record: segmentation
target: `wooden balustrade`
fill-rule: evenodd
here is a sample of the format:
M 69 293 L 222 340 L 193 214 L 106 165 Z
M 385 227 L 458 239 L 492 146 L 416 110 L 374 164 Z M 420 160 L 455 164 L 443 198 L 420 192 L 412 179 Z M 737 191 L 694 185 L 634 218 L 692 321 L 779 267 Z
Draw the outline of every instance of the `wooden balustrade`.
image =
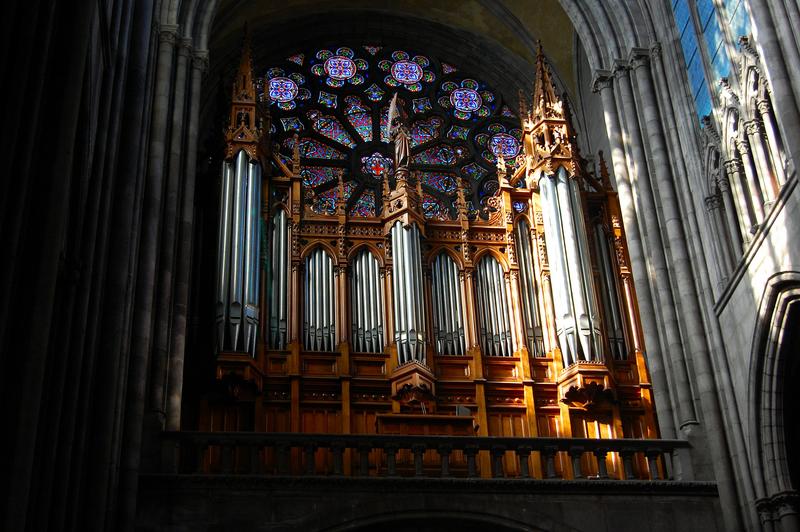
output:
M 405 435 L 349 435 L 284 433 L 214 432 L 165 432 L 163 436 L 162 472 L 174 474 L 280 475 L 340 475 L 386 477 L 409 476 L 426 477 L 511 478 L 533 478 L 533 472 L 540 470 L 543 479 L 566 479 L 673 480 L 672 463 L 687 457 L 688 442 L 680 440 L 481 437 Z M 572 468 L 561 467 L 562 476 L 558 476 L 555 463 L 560 455 Z M 506 468 L 508 456 L 513 456 L 517 467 Z M 615 475 L 609 475 L 609 460 L 614 464 Z M 538 460 L 541 468 L 533 467 L 533 460 Z

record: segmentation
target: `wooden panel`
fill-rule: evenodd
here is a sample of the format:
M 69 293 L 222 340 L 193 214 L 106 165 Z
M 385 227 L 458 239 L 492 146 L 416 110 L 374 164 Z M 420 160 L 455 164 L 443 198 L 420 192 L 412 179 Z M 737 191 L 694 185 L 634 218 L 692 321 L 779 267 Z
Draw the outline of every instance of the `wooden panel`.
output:
M 279 355 L 277 356 L 268 356 L 267 361 L 267 375 L 285 375 L 287 366 L 287 357 L 284 355 Z
M 337 359 L 328 357 L 318 357 L 304 356 L 302 359 L 302 372 L 306 375 L 335 375 L 337 370 Z
M 485 357 L 485 372 L 486 376 L 489 380 L 500 381 L 519 381 L 520 377 L 518 367 L 516 363 L 517 359 L 513 357 Z
M 362 377 L 375 377 L 384 376 L 386 372 L 386 367 L 385 360 L 381 359 L 374 360 L 366 359 L 354 359 L 352 362 L 355 376 Z
M 449 380 L 462 381 L 469 378 L 472 372 L 470 365 L 471 361 L 471 357 L 449 357 L 437 356 L 436 360 L 437 376 L 444 381 Z

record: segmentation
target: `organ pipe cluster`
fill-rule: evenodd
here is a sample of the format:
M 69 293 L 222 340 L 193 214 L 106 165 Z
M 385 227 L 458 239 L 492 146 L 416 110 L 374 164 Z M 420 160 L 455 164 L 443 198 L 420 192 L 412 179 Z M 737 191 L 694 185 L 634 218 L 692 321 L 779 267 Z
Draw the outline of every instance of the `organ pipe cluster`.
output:
M 313 351 L 332 351 L 338 347 L 335 340 L 336 336 L 336 326 L 335 313 L 337 296 L 338 292 L 334 278 L 333 261 L 330 255 L 321 248 L 317 248 L 305 258 L 305 293 L 303 319 L 304 343 L 306 350 Z
M 612 254 L 609 242 L 611 238 L 603 224 L 598 223 L 594 226 L 596 255 L 599 259 L 601 291 L 600 291 L 606 323 L 606 328 L 611 352 L 616 359 L 621 360 L 627 357 L 624 326 L 619 305 L 617 278 L 612 261 Z
M 234 351 L 247 352 L 254 356 L 257 342 L 259 318 L 260 232 L 261 168 L 259 162 L 251 161 L 246 151 L 240 150 L 232 160 L 224 161 L 222 171 L 219 218 L 216 313 L 217 351 Z
M 371 252 L 364 250 L 353 259 L 350 268 L 352 343 L 354 351 L 368 353 L 378 353 L 383 351 L 383 312 L 384 306 L 382 286 L 378 261 Z
M 271 273 L 270 294 L 269 346 L 273 349 L 285 349 L 287 344 L 287 291 L 289 283 L 288 275 L 289 271 L 289 256 L 288 245 L 289 235 L 286 212 L 279 208 L 272 218 L 271 259 L 270 264 L 272 269 Z
M 530 352 L 535 356 L 545 356 L 545 351 L 542 327 L 537 308 L 536 288 L 533 273 L 534 264 L 532 251 L 530 227 L 524 219 L 520 219 L 515 228 L 515 241 L 517 245 L 517 259 L 520 265 L 520 279 L 521 301 L 523 309 L 523 319 L 525 330 L 525 341 Z
M 482 350 L 486 354 L 492 356 L 509 356 L 513 355 L 510 315 L 508 306 L 510 298 L 505 287 L 504 274 L 503 268 L 494 257 L 486 256 L 476 264 L 476 297 L 478 304 L 478 311 L 480 322 L 479 331 Z
M 577 182 L 562 166 L 552 175 L 540 174 L 539 185 L 541 193 L 542 209 L 552 281 L 552 289 L 557 333 L 565 367 L 578 361 L 602 360 L 600 326 L 596 305 L 592 280 L 592 272 L 583 213 Z
M 464 355 L 466 351 L 461 285 L 458 267 L 450 256 L 443 252 L 434 259 L 432 264 L 431 281 L 432 304 L 433 310 L 433 333 L 436 353 L 442 355 Z
M 401 222 L 396 222 L 391 230 L 393 269 L 393 280 L 395 340 L 400 364 L 415 361 L 425 364 L 426 321 L 423 294 L 422 261 L 419 230 L 414 223 L 405 228 Z

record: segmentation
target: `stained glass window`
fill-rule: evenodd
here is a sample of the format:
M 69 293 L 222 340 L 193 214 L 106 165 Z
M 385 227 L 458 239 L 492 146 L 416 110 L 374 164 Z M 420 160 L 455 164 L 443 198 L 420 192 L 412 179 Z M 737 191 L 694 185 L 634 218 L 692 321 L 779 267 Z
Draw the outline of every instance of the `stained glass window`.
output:
M 345 211 L 348 216 L 367 217 L 380 215 L 383 178 L 393 179 L 393 146 L 389 143 L 387 128 L 389 102 L 396 92 L 407 114 L 410 135 L 412 179 L 419 178 L 423 191 L 423 213 L 431 220 L 446 220 L 455 218 L 455 196 L 461 183 L 466 185 L 468 209 L 474 212 L 474 206 L 485 206 L 488 198 L 497 192 L 496 157 L 501 154 L 513 170 L 523 160 L 519 120 L 501 95 L 481 80 L 453 64 L 420 51 L 370 43 L 339 43 L 333 46 L 299 50 L 295 54 L 276 58 L 274 65 L 256 80 L 260 99 L 271 107 L 278 157 L 291 167 L 292 153 L 298 135 L 304 197 L 308 207 L 317 214 L 334 215 L 339 194 L 339 178 L 345 181 Z

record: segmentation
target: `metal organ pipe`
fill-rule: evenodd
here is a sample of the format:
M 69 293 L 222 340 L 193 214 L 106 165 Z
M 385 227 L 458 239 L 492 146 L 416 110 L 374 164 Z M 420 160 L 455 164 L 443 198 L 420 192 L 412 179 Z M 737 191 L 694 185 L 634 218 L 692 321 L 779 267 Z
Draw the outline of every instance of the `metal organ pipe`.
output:
M 446 355 L 465 355 L 464 329 L 462 319 L 462 301 L 459 283 L 457 265 L 445 252 L 439 254 L 433 262 L 432 273 L 432 301 L 434 309 L 435 345 L 437 354 Z
M 491 356 L 510 356 L 514 353 L 511 344 L 511 336 L 508 294 L 505 285 L 503 269 L 494 257 L 486 256 L 477 264 L 476 273 L 477 282 L 476 286 L 480 325 L 481 346 L 485 354 Z
M 414 359 L 425 364 L 425 333 L 426 329 L 422 277 L 422 262 L 419 230 L 415 224 L 411 224 L 409 228 L 404 228 L 401 222 L 396 222 L 391 231 L 393 255 L 393 277 L 395 333 L 395 340 L 398 350 L 399 363 L 403 364 Z
M 304 326 L 304 346 L 307 351 L 332 351 L 336 345 L 335 338 L 336 331 L 334 306 L 336 299 L 336 290 L 333 275 L 333 262 L 330 256 L 321 248 L 316 248 L 305 258 L 305 304 L 303 320 Z
M 596 253 L 600 261 L 602 289 L 601 295 L 605 312 L 607 332 L 612 353 L 615 358 L 621 360 L 627 357 L 624 328 L 619 306 L 618 289 L 616 279 L 616 273 L 612 261 L 611 249 L 609 245 L 609 237 L 603 225 L 598 223 L 595 227 L 595 235 Z
M 270 304 L 270 347 L 274 349 L 285 349 L 287 343 L 288 325 L 287 306 L 288 272 L 288 263 L 289 259 L 287 246 L 288 238 L 288 228 L 286 212 L 280 208 L 273 216 L 272 243 L 272 282 Z
M 218 227 L 217 287 L 216 294 L 217 347 L 219 351 L 245 351 L 254 356 L 257 343 L 259 318 L 260 246 L 261 168 L 257 162 L 251 162 L 246 152 L 242 150 L 237 153 L 233 161 L 223 162 Z
M 543 219 L 548 246 L 548 256 L 552 278 L 552 288 L 556 319 L 556 327 L 565 367 L 581 360 L 593 360 L 602 359 L 599 324 L 591 272 L 585 226 L 577 182 L 561 167 L 554 176 L 542 175 L 539 181 L 542 198 Z
M 228 312 L 228 295 L 230 271 L 230 254 L 229 250 L 230 244 L 231 207 L 233 184 L 233 164 L 228 161 L 224 161 L 222 169 L 218 230 L 217 283 L 216 312 L 217 332 L 217 349 L 220 351 L 224 350 L 225 342 L 225 334 Z
M 381 303 L 382 288 L 380 281 L 378 261 L 370 251 L 364 250 L 353 259 L 351 266 L 352 334 L 353 347 L 356 352 L 378 353 L 383 350 L 383 319 Z
M 533 272 L 534 268 L 530 230 L 527 220 L 521 219 L 515 227 L 515 240 L 520 273 L 520 285 L 527 346 L 534 356 L 545 356 L 543 334 L 537 309 L 536 289 Z

